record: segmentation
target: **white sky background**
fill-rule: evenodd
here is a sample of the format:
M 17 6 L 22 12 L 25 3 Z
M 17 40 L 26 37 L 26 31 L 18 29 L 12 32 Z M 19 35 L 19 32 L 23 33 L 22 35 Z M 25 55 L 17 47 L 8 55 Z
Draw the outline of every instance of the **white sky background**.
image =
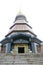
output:
M 12 25 L 15 19 L 15 17 L 18 13 L 20 8 L 21 8 L 22 12 L 27 18 L 28 22 L 30 25 L 31 27 L 32 25 L 34 33 L 38 36 L 37 37 L 43 41 L 43 0 L 0 0 L 0 42 L 9 31 L 10 26 Z

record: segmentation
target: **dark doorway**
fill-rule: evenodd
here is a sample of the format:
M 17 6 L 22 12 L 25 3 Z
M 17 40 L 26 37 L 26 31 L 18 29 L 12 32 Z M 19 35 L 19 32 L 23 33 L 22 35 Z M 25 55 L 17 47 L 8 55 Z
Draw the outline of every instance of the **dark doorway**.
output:
M 18 47 L 18 53 L 24 53 L 24 47 Z

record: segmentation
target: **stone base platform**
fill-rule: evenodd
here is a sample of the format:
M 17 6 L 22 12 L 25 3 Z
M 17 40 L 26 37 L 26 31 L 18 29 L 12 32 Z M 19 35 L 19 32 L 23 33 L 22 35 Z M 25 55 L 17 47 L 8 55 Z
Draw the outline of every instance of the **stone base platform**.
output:
M 6 54 L 2 53 L 4 54 L 0 53 L 0 65 L 43 65 L 43 55 L 41 54 L 36 54 L 32 53 L 26 54 L 14 54 L 8 53 L 10 54 Z

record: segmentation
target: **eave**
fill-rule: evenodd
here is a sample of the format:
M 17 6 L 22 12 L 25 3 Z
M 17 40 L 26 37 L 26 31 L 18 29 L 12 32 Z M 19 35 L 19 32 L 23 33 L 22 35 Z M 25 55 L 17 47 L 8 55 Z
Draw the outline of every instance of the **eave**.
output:
M 31 37 L 30 35 L 26 34 L 16 34 L 12 36 L 11 36 L 7 38 L 8 37 L 4 37 L 6 38 L 1 41 L 2 44 L 11 43 L 15 42 L 15 41 L 20 39 L 27 40 L 27 41 L 32 43 L 36 43 L 41 45 L 42 41 L 35 37 Z M 28 44 L 29 44 L 30 43 L 28 43 Z
M 26 25 L 32 29 L 32 27 L 26 23 L 15 23 L 14 25 L 9 28 L 11 29 L 16 25 Z
M 28 30 L 14 30 L 12 31 L 5 36 L 6 37 L 15 32 L 28 32 L 32 34 L 36 37 L 37 35 L 32 32 Z

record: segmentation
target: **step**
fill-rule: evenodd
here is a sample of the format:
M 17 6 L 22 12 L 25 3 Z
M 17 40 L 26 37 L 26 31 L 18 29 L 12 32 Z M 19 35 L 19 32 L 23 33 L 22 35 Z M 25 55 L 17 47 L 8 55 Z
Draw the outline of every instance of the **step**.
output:
M 43 65 L 43 55 L 33 54 L 18 54 L 14 55 L 10 54 L 0 54 L 0 65 Z

